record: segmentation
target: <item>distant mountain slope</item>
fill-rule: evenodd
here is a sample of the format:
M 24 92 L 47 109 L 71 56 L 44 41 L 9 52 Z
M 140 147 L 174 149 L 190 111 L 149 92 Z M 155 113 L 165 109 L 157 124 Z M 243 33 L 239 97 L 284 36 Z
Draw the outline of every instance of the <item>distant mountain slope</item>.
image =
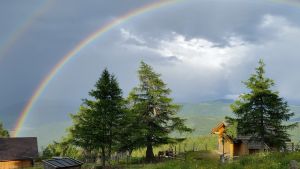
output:
M 54 141 L 58 141 L 62 138 L 61 137 L 66 135 L 67 133 L 66 131 L 68 127 L 70 127 L 72 123 L 70 119 L 69 121 L 60 121 L 53 123 L 48 123 L 44 125 L 38 126 L 40 127 L 30 128 L 24 129 L 24 131 L 22 131 L 22 135 L 25 136 L 29 136 L 38 137 L 38 141 L 39 151 L 41 151 L 41 149 L 46 147 L 46 146 Z
M 211 101 L 199 103 L 194 103 L 196 104 L 189 103 L 181 104 L 182 108 L 179 114 L 181 117 L 187 119 L 187 124 L 191 127 L 195 129 L 195 131 L 191 134 L 194 136 L 205 135 L 210 134 L 211 129 L 215 126 L 220 122 L 223 121 L 225 116 L 233 116 L 233 114 L 230 108 L 230 104 L 234 102 L 230 100 L 217 100 L 215 101 Z M 289 121 L 293 122 L 300 122 L 300 112 L 300 106 L 296 106 L 292 105 L 290 107 L 291 111 L 295 113 L 295 116 Z M 290 132 L 292 140 L 300 141 L 300 123 L 299 124 L 299 126 Z
M 231 113 L 230 104 L 234 101 L 230 100 L 217 100 L 213 101 L 209 101 L 200 103 L 181 103 L 182 107 L 178 115 L 186 119 L 186 123 L 195 130 L 191 135 L 193 136 L 206 135 L 210 134 L 211 129 L 216 126 L 219 122 L 223 121 L 225 116 L 233 116 L 232 111 Z M 66 128 L 70 126 L 72 122 L 71 121 L 68 115 L 69 112 L 75 112 L 72 107 L 68 106 L 59 106 L 57 107 L 52 104 L 50 108 L 47 105 L 47 110 L 43 112 L 43 114 L 48 112 L 47 116 L 40 119 L 38 115 L 34 118 L 41 121 L 33 123 L 34 125 L 29 128 L 25 129 L 22 133 L 23 136 L 38 136 L 38 141 L 39 147 L 44 146 L 54 141 L 59 139 L 66 134 Z M 300 106 L 290 106 L 292 111 L 295 112 L 295 116 L 293 117 L 292 121 L 299 121 L 300 115 Z M 300 140 L 300 126 L 292 131 L 292 139 L 296 140 Z M 62 107 L 64 111 L 58 111 Z M 4 118 L 9 116 L 3 116 Z M 39 109 L 42 110 L 41 106 Z M 63 112 L 63 114 L 59 113 Z
M 218 100 L 214 101 L 211 101 L 192 104 L 194 103 L 189 103 L 181 104 L 182 108 L 179 114 L 180 117 L 187 119 L 187 124 L 191 127 L 195 129 L 195 131 L 191 134 L 195 136 L 201 135 L 205 135 L 210 134 L 211 128 L 212 128 L 220 122 L 223 121 L 225 116 L 232 116 L 232 114 L 229 106 L 232 102 L 232 100 Z

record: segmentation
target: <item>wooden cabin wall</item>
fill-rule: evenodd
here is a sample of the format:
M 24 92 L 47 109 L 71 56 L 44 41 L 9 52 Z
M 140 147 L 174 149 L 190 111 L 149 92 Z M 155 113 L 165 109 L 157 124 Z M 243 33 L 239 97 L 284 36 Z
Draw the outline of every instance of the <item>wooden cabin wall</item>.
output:
M 239 155 L 248 155 L 249 153 L 248 145 L 244 143 L 241 143 Z
M 233 156 L 233 148 L 234 148 L 233 144 L 229 141 L 225 141 L 224 144 L 224 153 L 227 155 Z M 223 139 L 219 140 L 219 151 L 218 149 L 219 153 L 223 154 L 221 153 L 223 153 L 223 147 L 222 140 Z
M 242 150 L 241 149 L 241 144 L 240 143 L 236 144 L 238 143 L 234 144 L 234 149 L 233 156 L 239 156 L 240 155 Z
M 237 156 L 248 155 L 249 153 L 248 147 L 247 144 L 243 143 L 238 143 L 234 144 L 234 152 L 233 156 Z
M 218 143 L 219 147 L 218 145 L 219 153 L 223 153 L 223 142 L 222 144 L 223 137 L 222 139 L 223 135 L 224 131 L 225 131 L 225 127 L 224 126 L 220 128 L 219 127 L 218 134 Z M 225 151 L 226 147 L 225 145 L 224 151 L 226 154 L 226 149 Z
M 222 144 L 222 138 L 220 136 L 218 139 L 218 149 L 219 153 L 222 153 L 223 149 L 221 148 L 223 147 Z
M 21 160 L 17 161 L 5 161 L 1 162 L 0 160 L 0 169 L 16 169 L 21 168 L 32 167 L 32 161 L 30 160 Z

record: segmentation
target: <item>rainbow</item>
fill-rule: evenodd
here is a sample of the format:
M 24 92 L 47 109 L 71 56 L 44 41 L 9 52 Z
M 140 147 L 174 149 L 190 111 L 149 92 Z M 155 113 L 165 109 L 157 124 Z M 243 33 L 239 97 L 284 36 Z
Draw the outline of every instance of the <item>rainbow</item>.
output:
M 13 45 L 31 26 L 34 23 L 35 19 L 42 15 L 49 10 L 52 5 L 53 1 L 49 0 L 48 1 L 44 1 L 38 8 L 35 12 L 34 12 L 21 24 L 19 28 L 14 31 L 13 32 L 10 36 L 8 40 L 4 43 L 0 49 L 0 59 L 2 59 L 6 53 L 7 52 L 10 50 Z
M 94 32 L 81 41 L 70 51 L 65 55 L 62 58 L 52 69 L 48 75 L 41 81 L 34 93 L 29 100 L 23 109 L 18 119 L 12 132 L 12 136 L 14 137 L 18 136 L 26 118 L 26 117 L 33 107 L 34 105 L 49 83 L 67 62 L 77 55 L 77 53 L 96 39 L 113 28 L 125 22 L 134 17 L 139 15 L 170 4 L 181 1 L 182 0 L 161 0 L 153 3 L 147 4 L 143 6 L 130 11 L 107 23 L 102 26 Z

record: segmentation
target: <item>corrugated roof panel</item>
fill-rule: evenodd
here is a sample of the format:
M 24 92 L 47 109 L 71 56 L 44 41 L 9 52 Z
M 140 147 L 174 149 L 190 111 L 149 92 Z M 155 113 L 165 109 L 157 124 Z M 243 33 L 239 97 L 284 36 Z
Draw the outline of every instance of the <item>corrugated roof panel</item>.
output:
M 56 160 L 57 162 L 61 164 L 65 167 L 69 167 L 74 165 L 73 164 L 69 164 L 68 161 L 67 163 L 65 159 L 59 159 L 61 160 Z
M 44 162 L 49 164 L 50 165 L 51 165 L 56 168 L 60 168 L 69 167 L 78 166 L 83 164 L 82 162 L 71 158 L 63 157 L 55 157 L 52 159 L 48 160 L 44 160 Z
M 50 160 L 47 162 L 57 167 L 64 167 L 64 165 L 60 163 L 56 160 Z
M 71 159 L 69 159 L 65 158 L 64 160 L 69 163 L 73 165 L 76 165 L 81 164 L 76 161 Z

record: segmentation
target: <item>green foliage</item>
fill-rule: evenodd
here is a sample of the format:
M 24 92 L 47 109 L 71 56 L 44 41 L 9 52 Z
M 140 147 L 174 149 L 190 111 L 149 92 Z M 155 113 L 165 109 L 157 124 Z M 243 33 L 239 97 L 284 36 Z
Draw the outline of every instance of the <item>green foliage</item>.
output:
M 138 139 L 142 145 L 147 147 L 146 154 L 146 159 L 151 160 L 154 156 L 153 151 L 153 147 L 158 145 L 165 144 L 176 141 L 176 140 L 169 137 L 170 133 L 176 130 L 182 132 L 192 131 L 192 130 L 184 125 L 185 120 L 178 117 L 176 115 L 180 107 L 179 105 L 173 103 L 173 100 L 169 96 L 171 91 L 161 79 L 159 74 L 155 73 L 151 67 L 142 61 L 138 72 L 140 84 L 131 91 L 129 98 L 130 103 L 131 107 L 131 111 L 136 114 L 136 121 L 138 124 L 140 131 L 140 136 Z
M 261 59 L 259 65 L 256 69 L 256 73 L 251 75 L 247 82 L 243 82 L 250 91 L 249 93 L 243 94 L 231 106 L 232 110 L 236 117 L 238 124 L 238 133 L 244 135 L 250 135 L 252 139 L 260 141 L 265 143 L 272 147 L 280 147 L 285 145 L 285 141 L 289 140 L 289 135 L 287 130 L 295 127 L 295 124 L 284 124 L 283 122 L 287 121 L 295 114 L 290 112 L 287 102 L 282 98 L 279 97 L 277 92 L 272 91 L 271 89 L 274 85 L 274 80 L 265 77 L 265 72 L 264 67 L 265 65 Z
M 136 114 L 132 111 L 128 111 L 128 109 L 125 117 L 124 117 L 122 125 L 123 127 L 120 133 L 118 151 L 124 152 L 128 151 L 130 156 L 131 154 L 134 149 L 138 149 L 142 147 L 143 146 L 142 141 L 143 143 L 143 139 L 141 137 L 141 135 L 145 134 L 142 132 L 144 132 L 141 128 L 140 130 L 140 125 L 138 121 L 136 120 L 138 119 Z M 129 107 L 128 103 L 127 104 Z
M 226 135 L 230 136 L 232 138 L 236 138 L 238 133 L 237 128 L 238 128 L 238 124 L 237 120 L 234 119 L 229 117 L 225 117 L 226 121 L 229 125 L 226 127 L 225 131 Z
M 9 137 L 9 133 L 4 127 L 1 121 L 0 124 L 0 137 Z
M 83 158 L 82 157 L 82 150 L 75 146 L 71 144 L 71 142 L 70 138 L 62 138 L 61 141 L 57 142 L 55 141 L 51 144 L 50 144 L 43 150 L 42 154 L 42 158 L 51 158 L 57 156 L 64 156 L 71 157 L 77 159 Z
M 74 144 L 83 148 L 88 152 L 97 151 L 100 149 L 101 155 L 102 165 L 105 166 L 106 160 L 110 160 L 111 155 L 112 151 L 118 147 L 120 137 L 123 127 L 124 120 L 126 120 L 126 111 L 124 111 L 124 102 L 122 96 L 122 92 L 116 79 L 114 75 L 110 75 L 110 73 L 105 69 L 102 73 L 100 78 L 95 85 L 95 89 L 91 90 L 89 94 L 94 100 L 85 99 L 78 113 L 71 116 L 73 120 L 73 125 L 70 129 Z

